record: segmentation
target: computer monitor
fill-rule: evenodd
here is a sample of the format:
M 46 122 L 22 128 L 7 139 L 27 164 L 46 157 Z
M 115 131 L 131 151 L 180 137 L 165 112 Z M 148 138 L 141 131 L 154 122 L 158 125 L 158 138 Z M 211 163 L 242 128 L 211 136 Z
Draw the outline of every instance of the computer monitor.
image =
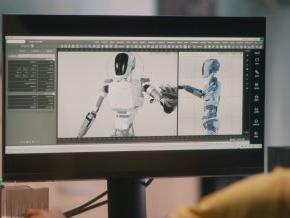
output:
M 107 16 L 17 15 L 3 15 L 3 47 L 4 51 L 3 90 L 3 176 L 5 181 L 84 179 L 128 177 L 199 176 L 241 174 L 249 174 L 263 171 L 264 125 L 265 36 L 265 18 L 185 17 Z

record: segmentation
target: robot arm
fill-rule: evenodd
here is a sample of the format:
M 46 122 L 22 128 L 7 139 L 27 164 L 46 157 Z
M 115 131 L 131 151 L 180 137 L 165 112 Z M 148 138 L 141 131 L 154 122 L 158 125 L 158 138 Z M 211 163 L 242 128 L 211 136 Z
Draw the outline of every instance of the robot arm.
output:
M 169 114 L 170 113 L 174 110 L 177 104 L 177 92 L 176 88 L 162 86 L 161 88 L 160 86 L 161 92 L 161 93 L 154 87 L 148 84 L 144 84 L 143 87 L 144 92 L 145 92 L 151 97 L 153 101 L 158 101 L 163 106 L 164 112 Z
M 178 86 L 178 89 L 183 89 L 188 92 L 200 98 L 201 98 L 206 94 L 203 90 L 195 88 L 191 86 L 187 85 L 182 85 Z
M 105 85 L 101 91 L 98 95 L 97 97 L 97 101 L 95 110 L 92 111 L 87 114 L 84 120 L 78 133 L 78 137 L 83 137 L 87 132 L 91 126 L 96 117 L 97 113 L 98 112 L 103 101 L 106 96 L 107 96 L 108 92 L 108 85 Z

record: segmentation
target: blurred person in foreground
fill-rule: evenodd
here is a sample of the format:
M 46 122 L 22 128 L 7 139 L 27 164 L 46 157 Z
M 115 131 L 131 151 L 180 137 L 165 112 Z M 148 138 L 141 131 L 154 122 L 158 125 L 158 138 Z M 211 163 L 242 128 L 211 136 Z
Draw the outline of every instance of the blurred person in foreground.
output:
M 222 190 L 218 191 L 203 198 L 201 200 L 198 204 L 185 207 L 168 217 L 171 218 L 261 218 L 286 218 L 290 217 L 290 169 L 278 168 L 271 173 L 258 175 L 242 180 L 233 184 Z M 60 211 L 54 210 L 50 211 L 36 210 L 31 210 L 27 213 L 29 218 L 64 218 L 64 215 Z
M 61 211 L 57 209 L 53 209 L 48 211 L 39 209 L 29 209 L 26 215 L 26 217 L 33 218 L 65 218 L 65 217 Z

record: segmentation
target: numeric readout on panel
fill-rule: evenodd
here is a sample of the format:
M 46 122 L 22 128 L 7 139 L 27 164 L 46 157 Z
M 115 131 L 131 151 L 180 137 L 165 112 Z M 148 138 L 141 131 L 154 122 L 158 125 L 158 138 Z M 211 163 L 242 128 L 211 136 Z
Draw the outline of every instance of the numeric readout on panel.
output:
M 50 110 L 54 109 L 55 87 L 55 66 L 53 60 L 8 60 L 8 85 L 7 89 L 8 93 L 8 109 L 46 109 Z

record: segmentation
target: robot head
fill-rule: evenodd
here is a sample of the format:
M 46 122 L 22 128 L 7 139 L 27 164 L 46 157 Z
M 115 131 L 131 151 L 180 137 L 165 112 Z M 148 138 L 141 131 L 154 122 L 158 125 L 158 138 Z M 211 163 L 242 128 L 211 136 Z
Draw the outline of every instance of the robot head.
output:
M 216 59 L 207 59 L 204 63 L 202 69 L 202 75 L 204 79 L 210 79 L 218 72 L 220 68 L 220 64 L 218 60 Z
M 115 77 L 118 81 L 123 79 L 127 79 L 131 74 L 135 67 L 135 61 L 136 63 L 135 56 L 131 53 L 120 53 L 116 55 L 115 60 Z

